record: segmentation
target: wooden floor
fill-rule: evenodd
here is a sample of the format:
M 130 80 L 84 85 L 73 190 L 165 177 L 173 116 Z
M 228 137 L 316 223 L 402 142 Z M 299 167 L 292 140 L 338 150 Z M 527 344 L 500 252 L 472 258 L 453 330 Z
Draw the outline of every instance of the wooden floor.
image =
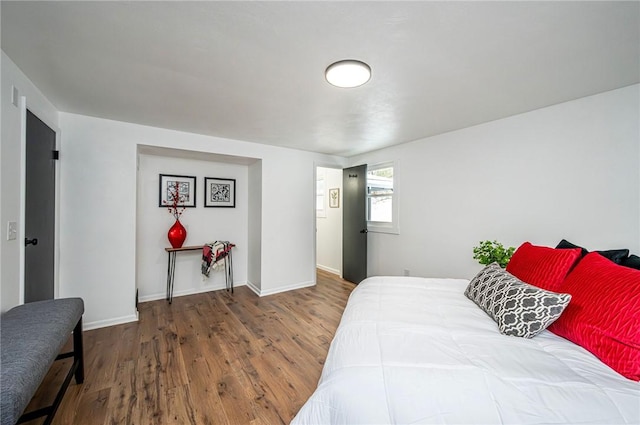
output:
M 329 346 L 349 295 L 355 285 L 320 270 L 316 286 L 260 298 L 245 286 L 236 288 L 234 295 L 223 290 L 174 298 L 172 306 L 163 300 L 139 304 L 139 322 L 84 332 L 85 364 L 85 381 L 83 385 L 70 384 L 53 424 L 190 424 L 195 425 L 218 424 L 288 424 L 316 387 Z M 27 410 L 49 403 L 68 368 L 70 360 L 56 362 Z M 28 422 L 39 425 L 43 420 Z

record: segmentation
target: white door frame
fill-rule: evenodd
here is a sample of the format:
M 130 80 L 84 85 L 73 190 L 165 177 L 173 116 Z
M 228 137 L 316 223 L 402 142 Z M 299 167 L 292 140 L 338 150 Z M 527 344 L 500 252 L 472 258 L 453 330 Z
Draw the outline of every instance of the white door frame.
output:
M 37 105 L 31 105 L 26 96 L 20 96 L 19 101 L 21 134 L 20 139 L 20 219 L 18 236 L 19 250 L 19 303 L 24 305 L 25 293 L 25 264 L 26 256 L 24 238 L 25 240 L 26 222 L 26 118 L 28 109 L 50 128 L 54 131 L 56 136 L 55 144 L 55 150 L 60 150 L 61 140 L 61 130 L 56 123 L 50 121 L 45 113 L 39 109 Z M 54 241 L 54 298 L 60 298 L 59 277 L 60 249 L 60 162 L 58 159 L 55 163 L 55 208 Z

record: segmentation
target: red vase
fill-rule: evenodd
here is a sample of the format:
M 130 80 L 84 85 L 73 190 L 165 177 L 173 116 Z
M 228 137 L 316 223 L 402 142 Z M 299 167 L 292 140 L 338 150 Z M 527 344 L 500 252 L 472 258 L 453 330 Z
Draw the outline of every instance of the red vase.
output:
M 177 220 L 168 231 L 168 239 L 170 243 L 173 248 L 181 248 L 187 236 L 187 232 L 183 225 L 181 224 L 179 220 Z

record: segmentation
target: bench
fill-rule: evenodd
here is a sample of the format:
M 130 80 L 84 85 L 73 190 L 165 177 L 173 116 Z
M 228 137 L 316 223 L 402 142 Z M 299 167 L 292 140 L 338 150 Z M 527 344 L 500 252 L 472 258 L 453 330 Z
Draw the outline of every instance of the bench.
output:
M 1 356 L 0 425 L 13 425 L 46 416 L 44 424 L 50 424 L 73 376 L 78 384 L 83 383 L 84 375 L 82 336 L 82 317 L 84 310 L 83 300 L 79 298 L 66 298 L 28 303 L 14 308 L 0 315 L 0 344 Z M 55 360 L 63 359 L 73 357 L 73 363 L 52 405 L 22 414 Z M 68 339 L 73 331 L 73 351 L 59 354 Z

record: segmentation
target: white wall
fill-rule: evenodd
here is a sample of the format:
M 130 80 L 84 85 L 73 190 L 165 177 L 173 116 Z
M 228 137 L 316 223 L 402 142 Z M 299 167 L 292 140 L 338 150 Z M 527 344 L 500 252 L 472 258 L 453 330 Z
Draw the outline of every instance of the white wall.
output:
M 627 246 L 637 254 L 640 250 L 640 186 L 639 85 L 621 89 L 348 159 L 350 164 L 399 160 L 401 235 L 369 233 L 369 274 L 399 274 L 406 268 L 414 275 L 469 277 L 480 268 L 471 257 L 471 248 L 481 239 L 496 239 L 513 246 L 525 240 L 553 246 L 562 237 L 594 250 Z M 11 85 L 17 86 L 25 104 L 48 124 L 61 129 L 59 296 L 82 296 L 85 300 L 87 328 L 135 320 L 134 296 L 136 284 L 136 162 L 138 145 L 146 145 L 261 159 L 261 177 L 250 177 L 261 183 L 261 252 L 258 291 L 262 296 L 315 283 L 314 234 L 314 163 L 345 165 L 344 158 L 198 135 L 59 112 L 2 52 L 1 73 L 0 226 L 4 237 L 7 221 L 18 221 L 20 231 L 15 242 L 0 238 L 0 301 L 3 311 L 19 303 L 22 227 L 21 199 L 23 187 L 22 130 L 25 110 L 11 106 Z
M 63 293 L 84 297 L 86 306 L 85 321 L 88 327 L 104 326 L 135 319 L 134 299 L 136 274 L 136 170 L 137 146 L 142 145 L 262 159 L 262 245 L 260 295 L 266 295 L 315 283 L 314 239 L 313 234 L 315 219 L 312 201 L 314 184 L 314 162 L 341 164 L 341 158 L 259 144 L 229 140 L 66 113 L 60 113 L 60 125 L 62 129 L 61 218 L 61 289 Z M 156 249 L 158 240 L 151 240 L 150 247 Z M 152 192 L 157 196 L 157 187 Z
M 237 245 L 233 250 L 234 282 L 236 286 L 245 285 L 247 278 L 247 256 L 248 246 L 247 225 L 248 217 L 247 166 L 203 160 L 140 154 L 138 168 L 137 252 L 137 285 L 141 302 L 166 298 L 167 255 L 163 248 L 170 246 L 167 237 L 168 230 L 176 221 L 166 208 L 159 208 L 159 174 L 187 175 L 196 177 L 196 208 L 185 208 L 180 220 L 187 230 L 187 237 L 183 246 L 200 245 L 218 240 L 227 240 Z M 225 274 L 223 269 L 212 270 L 209 277 L 204 279 L 201 274 L 202 251 L 177 252 L 174 285 L 174 296 L 189 294 L 225 288 Z M 227 178 L 236 180 L 236 208 L 204 208 L 204 181 L 205 177 Z
M 248 241 L 247 243 L 248 257 L 247 283 L 256 294 L 261 292 L 262 246 L 262 242 L 261 238 L 262 232 L 262 193 L 263 189 L 262 174 L 262 161 L 260 160 L 249 166 L 248 173 L 248 178 L 249 182 L 248 186 Z
M 350 158 L 350 164 L 371 163 L 399 160 L 398 184 L 402 193 L 400 204 L 400 235 L 369 233 L 369 275 L 401 275 L 404 268 L 417 276 L 471 277 L 481 268 L 472 258 L 472 247 L 481 240 L 496 239 L 507 245 L 517 246 L 524 241 L 553 247 L 563 238 L 591 249 L 629 248 L 633 252 L 640 253 L 640 85 L 629 87 L 553 106 L 508 118 Z
M 58 113 L 55 108 L 7 56 L 2 51 L 0 59 L 1 84 L 0 97 L 1 110 L 0 185 L 1 200 L 0 205 L 0 253 L 1 260 L 0 275 L 0 302 L 2 312 L 21 303 L 22 284 L 21 265 L 24 261 L 23 242 L 25 237 L 22 205 L 24 193 L 24 142 L 25 108 L 29 109 L 54 130 L 58 128 Z M 16 240 L 6 241 L 7 224 L 10 220 L 18 223 L 18 234 Z M 12 90 L 14 85 L 18 90 L 20 101 L 18 108 L 12 104 Z
M 316 262 L 318 268 L 340 275 L 342 274 L 342 169 L 338 169 L 318 167 L 316 171 L 317 177 L 323 177 L 325 184 L 325 214 L 321 217 L 317 217 L 316 224 Z M 329 208 L 329 190 L 337 187 L 340 191 L 339 208 Z

